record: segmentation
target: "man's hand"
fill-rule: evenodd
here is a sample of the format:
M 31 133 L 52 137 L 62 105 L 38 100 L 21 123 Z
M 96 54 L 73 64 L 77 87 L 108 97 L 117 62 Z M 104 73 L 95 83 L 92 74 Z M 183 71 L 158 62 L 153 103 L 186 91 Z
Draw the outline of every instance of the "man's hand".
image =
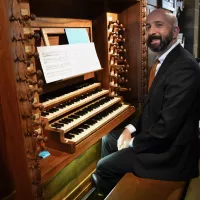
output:
M 121 149 L 129 147 L 129 144 L 131 140 L 131 134 L 129 130 L 125 128 L 124 130 L 117 141 L 117 144 L 118 150 L 122 150 Z

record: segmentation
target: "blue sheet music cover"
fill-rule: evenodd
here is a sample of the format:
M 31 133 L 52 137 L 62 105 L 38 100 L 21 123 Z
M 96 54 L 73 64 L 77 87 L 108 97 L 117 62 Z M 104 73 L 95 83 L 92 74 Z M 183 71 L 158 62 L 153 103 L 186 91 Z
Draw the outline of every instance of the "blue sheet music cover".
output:
M 69 44 L 75 44 L 86 43 L 90 43 L 89 37 L 87 32 L 86 28 L 65 28 L 65 31 Z

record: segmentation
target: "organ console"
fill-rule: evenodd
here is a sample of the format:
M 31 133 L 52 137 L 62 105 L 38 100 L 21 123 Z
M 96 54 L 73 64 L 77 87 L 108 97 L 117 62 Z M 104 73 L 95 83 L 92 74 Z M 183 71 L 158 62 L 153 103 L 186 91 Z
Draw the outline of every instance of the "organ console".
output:
M 41 1 L 9 0 L 7 6 L 11 11 L 0 18 L 5 25 L 9 22 L 9 27 L 4 30 L 11 33 L 7 35 L 7 40 L 4 44 L 4 48 L 9 48 L 9 64 L 4 60 L 6 68 L 12 82 L 7 85 L 3 85 L 1 92 L 7 94 L 6 87 L 13 89 L 12 98 L 18 101 L 13 104 L 16 108 L 12 111 L 15 129 L 9 125 L 10 121 L 4 123 L 10 134 L 15 130 L 14 140 L 20 147 L 13 146 L 7 140 L 9 151 L 16 155 L 20 154 L 19 159 L 9 157 L 9 163 L 17 162 L 18 170 L 20 166 L 19 161 L 23 164 L 21 175 L 25 177 L 21 183 L 27 189 L 25 193 L 18 181 L 21 177 L 17 174 L 17 170 L 13 169 L 16 186 L 16 195 L 22 199 L 48 199 L 52 198 L 59 199 L 80 199 L 91 186 L 89 179 L 90 174 L 95 170 L 95 165 L 99 157 L 101 138 L 134 114 L 137 106 L 141 104 L 147 91 L 147 76 L 145 72 L 147 67 L 147 54 L 145 40 L 144 20 L 146 15 L 146 5 L 145 0 L 135 1 L 128 6 L 119 1 L 114 7 L 114 13 L 106 12 L 103 7 L 100 13 L 92 13 L 93 7 L 98 11 L 94 0 L 86 1 L 91 3 L 92 20 L 85 12 L 72 18 L 66 14 L 65 18 L 60 18 L 53 16 L 43 17 L 39 10 L 45 11 L 42 6 L 38 7 Z M 86 28 L 90 41 L 94 42 L 96 50 L 102 69 L 79 75 L 47 84 L 41 68 L 37 47 L 44 46 L 69 44 L 63 28 Z M 42 150 L 48 150 L 51 154 L 46 158 L 40 159 L 39 154 Z M 1 112 L 0 119 L 8 115 L 8 108 L 4 107 Z M 10 95 L 5 95 L 2 102 L 6 103 Z M 57 182 L 62 182 L 61 186 L 57 186 Z M 45 4 L 47 11 L 50 11 L 49 7 Z M 77 0 L 76 5 L 82 2 Z M 75 13 L 76 8 L 72 8 Z M 73 3 L 69 4 L 73 7 Z

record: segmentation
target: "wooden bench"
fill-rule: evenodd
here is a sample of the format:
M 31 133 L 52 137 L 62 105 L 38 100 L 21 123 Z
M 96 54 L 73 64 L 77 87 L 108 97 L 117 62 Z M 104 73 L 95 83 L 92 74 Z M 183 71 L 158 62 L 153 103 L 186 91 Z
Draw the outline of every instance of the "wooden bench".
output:
M 106 200 L 182 200 L 182 197 L 184 193 L 186 185 L 188 185 L 184 181 L 182 182 L 164 181 L 148 179 L 140 178 L 131 173 L 128 173 L 124 175 L 124 176 L 111 192 L 109 194 L 105 199 Z

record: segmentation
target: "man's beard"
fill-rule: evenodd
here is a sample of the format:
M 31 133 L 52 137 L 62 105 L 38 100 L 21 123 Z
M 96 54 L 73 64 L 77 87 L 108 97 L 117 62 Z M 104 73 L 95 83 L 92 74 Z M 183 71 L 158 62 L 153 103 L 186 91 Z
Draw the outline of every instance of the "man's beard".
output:
M 163 38 L 162 37 L 161 35 L 155 35 L 155 34 L 148 37 L 147 40 L 147 46 L 154 52 L 159 52 L 165 50 L 173 39 L 173 31 L 171 30 L 167 36 Z M 151 44 L 151 43 L 154 39 L 158 39 L 160 40 L 160 44 L 159 45 L 157 44 Z

